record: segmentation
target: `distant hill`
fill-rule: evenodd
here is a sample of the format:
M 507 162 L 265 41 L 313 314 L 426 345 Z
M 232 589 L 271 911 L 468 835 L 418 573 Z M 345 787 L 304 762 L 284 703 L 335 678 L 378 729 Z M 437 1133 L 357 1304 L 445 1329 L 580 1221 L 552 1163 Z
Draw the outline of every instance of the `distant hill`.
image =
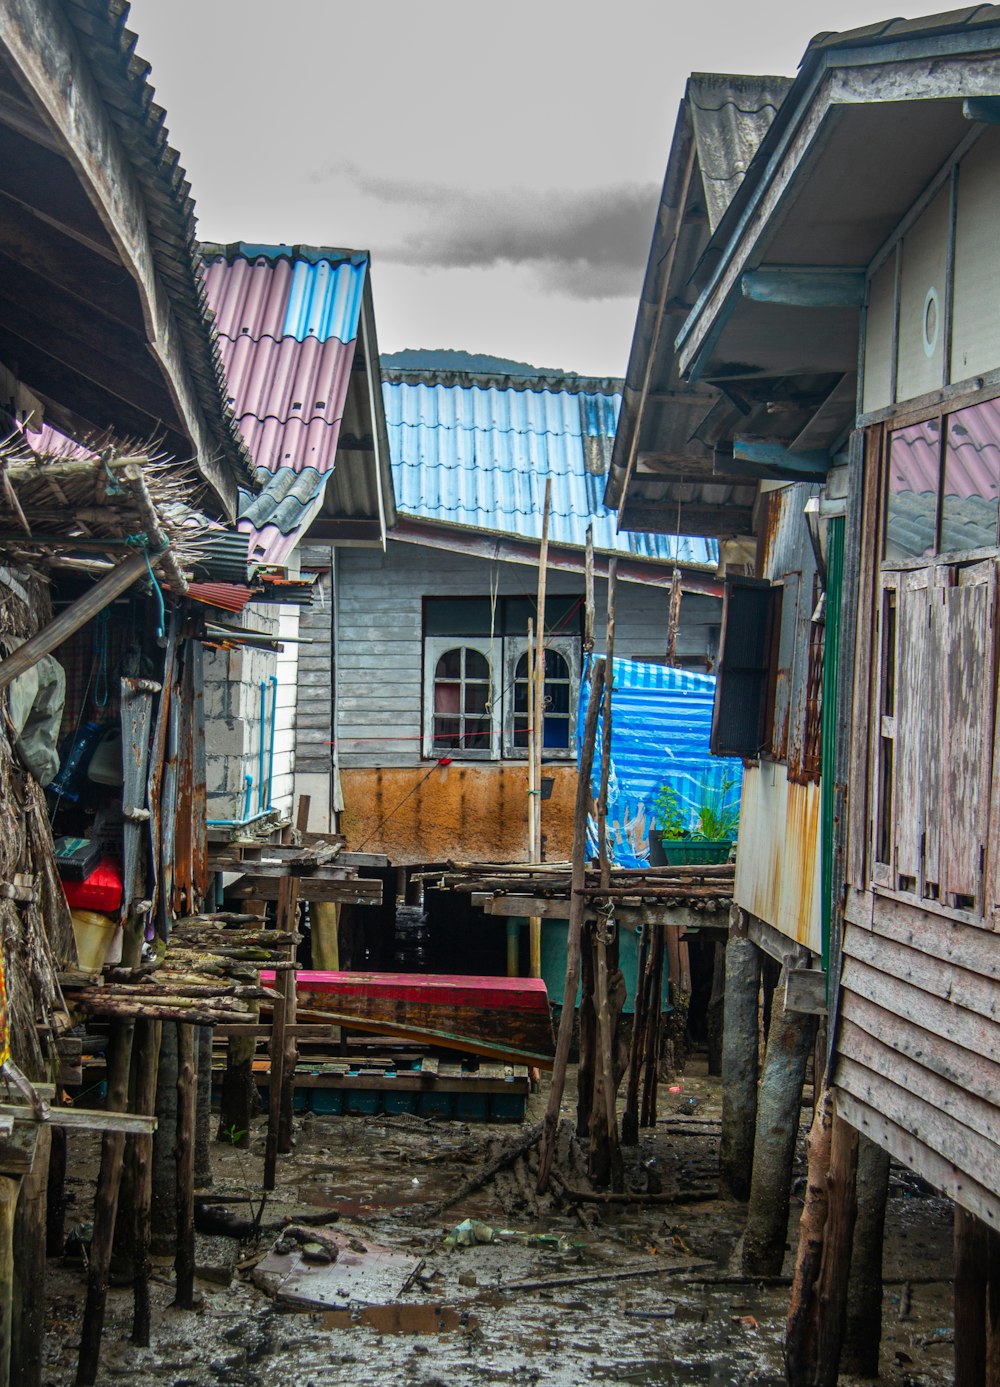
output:
M 522 376 L 552 375 L 559 376 L 576 375 L 558 369 L 537 367 L 531 364 L 481 353 L 474 353 L 453 349 L 405 349 L 391 353 L 380 353 L 380 360 L 383 368 L 398 370 L 415 370 L 449 372 L 471 372 L 487 374 Z

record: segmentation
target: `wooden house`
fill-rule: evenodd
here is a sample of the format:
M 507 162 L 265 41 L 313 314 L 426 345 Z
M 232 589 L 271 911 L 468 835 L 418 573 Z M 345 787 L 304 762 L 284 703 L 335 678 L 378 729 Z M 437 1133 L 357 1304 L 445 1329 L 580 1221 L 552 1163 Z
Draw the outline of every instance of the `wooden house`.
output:
M 689 280 L 689 309 L 657 339 L 687 389 L 720 392 L 692 431 L 705 446 L 657 464 L 655 480 L 631 457 L 616 455 L 610 494 L 625 520 L 672 529 L 678 492 L 713 488 L 719 523 L 698 528 L 720 536 L 724 563 L 734 540 L 749 568 L 729 572 L 716 725 L 720 746 L 747 754 L 734 928 L 729 947 L 734 1023 L 756 985 L 745 936 L 773 948 L 754 923 L 761 919 L 783 937 L 785 981 L 770 1029 L 804 1065 L 814 1013 L 830 1002 L 827 1046 L 838 1198 L 859 1168 L 858 1200 L 884 1197 L 885 1152 L 904 1162 L 957 1204 L 956 1380 L 977 1380 L 994 1335 L 983 1307 L 1000 1216 L 999 976 L 995 946 L 1000 852 L 996 755 L 996 589 L 1000 370 L 1000 246 L 996 234 L 1000 172 L 1000 10 L 985 6 L 816 38 Z M 758 1126 L 744 1264 L 760 1270 L 781 1262 L 788 1210 L 754 1198 L 786 1161 Z M 773 756 L 789 679 L 792 721 L 800 703 L 819 749 L 818 811 L 793 817 L 791 725 L 783 771 Z M 731 1056 L 730 1122 L 730 1175 L 748 1182 L 746 1125 L 754 1113 L 746 1064 Z M 878 1294 L 847 1300 L 853 1366 L 877 1367 Z M 799 894 L 806 863 L 820 878 L 818 934 L 801 934 L 780 906 L 786 889 Z M 791 1315 L 788 1354 L 790 1381 L 802 1381 L 802 1318 Z M 784 815 L 768 815 L 764 794 L 786 780 Z M 790 639 L 785 608 L 793 577 L 799 616 Z M 823 1282 L 820 1317 L 845 1305 Z M 841 1127 L 865 1137 L 858 1152 Z
M 329 758 L 340 803 L 340 824 L 350 847 L 385 853 L 401 869 L 458 857 L 522 861 L 527 855 L 527 624 L 536 618 L 537 571 L 546 480 L 552 481 L 547 588 L 544 774 L 553 783 L 543 811 L 545 854 L 552 859 L 570 856 L 575 778 L 577 694 L 581 670 L 585 545 L 588 526 L 593 526 L 599 632 L 603 624 L 608 559 L 618 555 L 617 653 L 662 663 L 666 658 L 669 591 L 676 562 L 683 592 L 676 646 L 679 661 L 703 672 L 714 666 L 721 609 L 714 545 L 698 538 L 615 534 L 614 517 L 601 502 L 620 401 L 620 383 L 551 376 L 525 377 L 387 370 L 382 383 L 397 513 L 384 549 L 335 549 L 329 681 L 300 692 L 300 726 L 319 726 L 311 755 Z

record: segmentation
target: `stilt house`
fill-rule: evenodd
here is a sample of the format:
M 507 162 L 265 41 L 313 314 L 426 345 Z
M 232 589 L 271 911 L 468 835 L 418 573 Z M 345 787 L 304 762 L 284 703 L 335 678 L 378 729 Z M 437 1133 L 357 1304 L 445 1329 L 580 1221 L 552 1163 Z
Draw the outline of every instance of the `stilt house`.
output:
M 747 756 L 736 885 L 739 912 L 729 950 L 746 933 L 785 962 L 784 1005 L 807 1014 L 828 1007 L 830 1070 L 838 1116 L 950 1197 L 980 1231 L 1000 1223 L 1000 964 L 993 940 L 1000 915 L 1000 782 L 997 758 L 997 583 L 1000 418 L 1000 9 L 984 5 L 924 19 L 898 20 L 813 39 L 728 206 L 675 288 L 663 284 L 661 317 L 637 338 L 630 373 L 649 375 L 628 431 L 619 432 L 608 493 L 624 524 L 676 530 L 676 506 L 714 496 L 714 524 L 701 505 L 698 532 L 718 535 L 728 582 L 715 728 L 718 748 Z M 671 403 L 648 405 L 679 380 L 686 447 Z M 671 159 L 674 166 L 700 80 L 693 77 Z M 683 228 L 680 197 L 670 194 L 664 213 Z M 783 1249 L 787 1203 L 768 1237 Z

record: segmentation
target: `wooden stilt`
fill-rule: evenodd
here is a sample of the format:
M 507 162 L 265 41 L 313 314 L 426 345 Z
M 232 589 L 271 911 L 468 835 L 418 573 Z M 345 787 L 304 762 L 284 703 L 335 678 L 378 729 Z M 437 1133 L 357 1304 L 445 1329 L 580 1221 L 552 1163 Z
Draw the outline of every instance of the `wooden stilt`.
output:
M 12 1328 L 15 1272 L 13 1246 L 15 1216 L 20 1184 L 20 1178 L 5 1175 L 0 1177 L 0 1387 L 16 1387 L 17 1381 L 11 1371 Z
M 758 1093 L 758 1020 L 760 961 L 757 947 L 742 931 L 745 926 L 741 915 L 730 934 L 725 951 L 725 990 L 723 1023 L 721 1144 L 720 1149 L 720 1175 L 723 1186 L 734 1199 L 747 1200 L 750 1192 Z
M 820 1275 L 829 1207 L 828 1175 L 830 1167 L 833 1121 L 833 1091 L 826 1088 L 817 1106 L 807 1143 L 808 1171 L 787 1320 L 785 1340 L 785 1369 L 789 1387 L 799 1387 L 809 1380 L 810 1365 L 809 1357 L 812 1352 L 816 1310 L 815 1289 Z
M 989 1228 L 987 1232 L 988 1280 L 986 1295 L 986 1356 L 985 1375 L 986 1387 L 1000 1387 L 1000 1236 L 995 1229 Z
M 655 1126 L 657 1118 L 657 1095 L 663 996 L 663 973 L 665 946 L 664 926 L 656 926 L 653 931 L 649 960 L 650 974 L 650 998 L 646 1021 L 646 1031 L 644 1041 L 644 1068 L 640 1126 L 645 1128 Z
M 721 1076 L 724 1016 L 725 962 L 725 944 L 717 941 L 713 946 L 713 969 L 711 990 L 706 1010 L 707 1048 L 707 1066 L 709 1075 Z
M 96 1195 L 86 1298 L 76 1380 L 77 1387 L 92 1387 L 96 1380 L 105 1314 L 109 1272 L 122 1172 L 125 1136 L 118 1132 L 106 1132 L 103 1137 L 101 1164 Z M 112 1024 L 107 1069 L 107 1110 L 119 1112 L 126 1110 L 135 1022 L 130 1020 L 114 1020 Z
M 973 1215 L 956 1205 L 954 1212 L 954 1338 L 955 1348 L 954 1379 L 955 1387 L 981 1387 L 985 1380 L 986 1364 L 987 1289 L 989 1278 L 989 1246 L 986 1227 Z
M 46 1313 L 45 1283 L 46 1279 L 46 1195 L 52 1127 L 46 1125 L 39 1127 L 30 1173 L 21 1180 L 13 1234 L 13 1258 L 15 1270 L 11 1335 L 11 1380 L 20 1387 L 40 1387 L 42 1383 Z
M 151 1253 L 160 1256 L 172 1256 L 176 1248 L 176 1208 L 177 1202 L 176 1161 L 177 1089 L 177 1026 L 167 1023 L 162 1027 L 159 1051 L 156 1096 L 157 1127 L 153 1140 L 153 1183 L 151 1213 Z
M 268 1191 L 274 1190 L 276 1182 L 276 1168 L 281 1101 L 281 1087 L 285 1050 L 285 996 L 283 988 L 279 987 L 272 1007 L 272 1022 L 269 1044 L 268 1099 L 268 1124 L 266 1137 L 263 1179 L 263 1188 Z
M 293 1148 L 293 1130 L 294 1085 L 298 1054 L 293 1027 L 296 1023 L 297 1015 L 296 971 L 294 967 L 282 972 L 279 985 L 283 993 L 283 1049 L 279 1085 L 279 1100 L 277 1146 L 278 1153 L 287 1155 Z M 279 931 L 295 933 L 298 917 L 299 881 L 298 877 L 289 877 L 282 880 L 277 907 L 276 926 Z M 291 963 L 295 963 L 295 945 L 290 947 Z
M 829 1175 L 829 1200 L 822 1261 L 816 1291 L 817 1313 L 815 1339 L 815 1366 L 809 1387 L 836 1387 L 845 1325 L 848 1287 L 856 1212 L 856 1186 L 858 1134 L 837 1112 L 834 1106 Z
M 51 1145 L 48 1170 L 48 1183 L 46 1207 L 46 1254 L 50 1257 L 60 1257 L 64 1251 L 66 1199 L 65 1183 L 67 1152 L 67 1134 L 65 1129 L 54 1126 L 51 1133 Z
M 177 1030 L 178 1067 L 177 1072 L 177 1123 L 176 1146 L 177 1190 L 177 1221 L 175 1261 L 176 1287 L 174 1304 L 181 1309 L 194 1309 L 194 1277 L 195 1265 L 194 1210 L 195 1138 L 197 1089 L 196 1040 L 195 1028 L 186 1024 L 178 1024 Z
M 622 1145 L 633 1146 L 638 1145 L 639 1111 L 639 1078 L 642 1059 L 646 1012 L 649 996 L 649 979 L 647 974 L 650 928 L 644 923 L 640 940 L 636 977 L 636 985 L 627 1068 L 626 1093 L 621 1126 Z
M 580 970 L 581 932 L 583 922 L 587 824 L 591 795 L 591 782 L 598 716 L 603 688 L 605 662 L 598 657 L 592 664 L 588 705 L 581 748 L 581 758 L 575 800 L 570 912 L 567 934 L 567 961 L 562 1013 L 560 1019 L 550 1090 L 541 1139 L 537 1187 L 539 1194 L 547 1188 L 554 1156 L 555 1140 L 564 1089 L 573 1029 L 575 1007 Z
M 595 963 L 592 922 L 584 922 L 581 933 L 580 960 L 580 996 L 578 1012 L 577 1117 L 576 1133 L 581 1143 L 590 1137 L 597 1056 L 597 1038 L 594 993 Z
M 151 1328 L 151 1311 L 149 1291 L 153 1173 L 153 1136 L 140 1134 L 132 1137 L 134 1172 L 134 1258 L 132 1343 L 140 1347 L 149 1347 Z M 158 1064 L 163 1022 L 142 1020 L 136 1024 L 136 1080 L 134 1092 L 135 1111 L 141 1115 L 155 1111 Z
M 866 1377 L 878 1377 L 882 1324 L 883 1283 L 882 1278 L 883 1246 L 890 1163 L 888 1154 L 867 1137 L 859 1134 L 857 1183 L 857 1208 L 848 1292 L 846 1325 L 840 1368 L 843 1373 Z
M 750 1197 L 742 1254 L 742 1268 L 746 1275 L 778 1275 L 781 1271 L 786 1244 L 793 1159 L 798 1136 L 801 1103 L 806 1066 L 812 1050 L 816 1017 L 784 1011 L 780 990 L 776 988 L 758 1103 Z
M 195 1186 L 200 1189 L 207 1189 L 212 1185 L 213 1179 L 210 1152 L 210 1143 L 212 1112 L 212 1027 L 199 1025 L 196 1029 L 196 1055 L 197 1077 L 195 1161 Z
M 220 1097 L 220 1116 L 216 1139 L 226 1144 L 247 1148 L 250 1144 L 250 1127 L 257 1100 L 252 1067 L 257 1043 L 255 1037 L 230 1036 L 227 1043 L 226 1068 L 223 1075 Z M 247 913 L 264 917 L 267 904 L 261 899 L 249 899 L 239 907 Z M 339 961 L 332 965 L 326 958 L 318 960 L 314 956 L 314 968 L 337 970 Z M 259 1020 L 259 1008 L 254 1007 L 254 1020 Z M 315 927 L 314 923 L 314 951 L 315 947 Z

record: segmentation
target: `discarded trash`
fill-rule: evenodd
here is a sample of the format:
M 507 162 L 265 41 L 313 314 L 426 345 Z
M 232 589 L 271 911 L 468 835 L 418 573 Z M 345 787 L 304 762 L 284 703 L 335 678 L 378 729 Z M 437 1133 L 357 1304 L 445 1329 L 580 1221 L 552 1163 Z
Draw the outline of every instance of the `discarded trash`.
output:
M 478 1328 L 478 1319 L 469 1312 L 438 1304 L 387 1304 L 331 1310 L 324 1313 L 321 1320 L 322 1328 L 331 1329 L 368 1328 L 380 1334 L 439 1334 L 457 1330 L 473 1331 Z
M 533 1233 L 517 1230 L 496 1228 L 477 1219 L 467 1218 L 457 1225 L 444 1237 L 443 1246 L 450 1250 L 462 1247 L 500 1242 L 513 1242 L 529 1247 L 548 1248 L 564 1252 L 573 1246 L 581 1245 L 568 1242 L 564 1237 L 551 1234 Z

